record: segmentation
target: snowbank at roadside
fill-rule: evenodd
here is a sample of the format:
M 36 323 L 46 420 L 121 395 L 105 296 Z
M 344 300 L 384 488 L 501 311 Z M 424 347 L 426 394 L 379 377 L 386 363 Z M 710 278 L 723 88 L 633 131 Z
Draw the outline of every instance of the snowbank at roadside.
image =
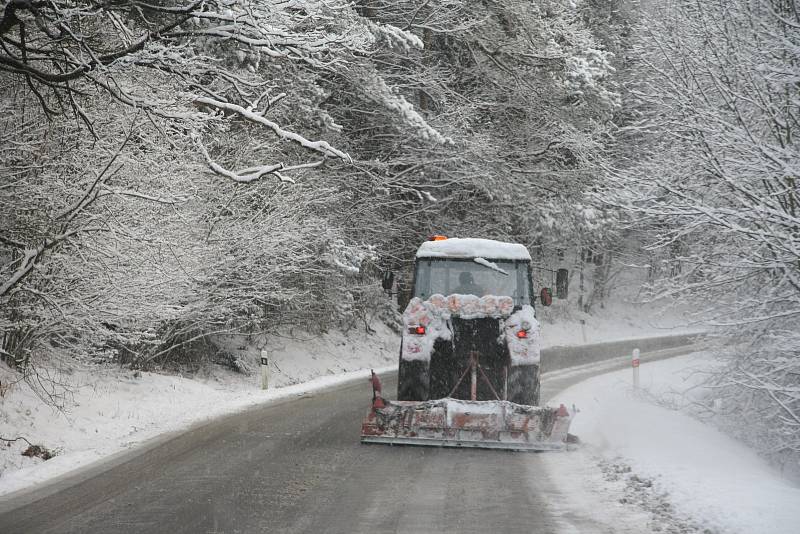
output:
M 567 517 L 574 506 L 575 511 L 593 509 L 599 520 L 618 532 L 651 532 L 655 531 L 739 533 L 746 534 L 793 534 L 800 531 L 800 488 L 785 480 L 750 449 L 688 414 L 692 402 L 702 399 L 704 373 L 717 364 L 705 352 L 647 364 L 641 367 L 641 391 L 634 394 L 630 369 L 606 374 L 589 379 L 560 393 L 552 402 L 578 406 L 579 411 L 570 430 L 583 441 L 579 449 L 546 462 L 553 478 L 564 495 L 558 504 Z M 635 511 L 646 524 L 620 524 L 620 517 L 629 517 Z

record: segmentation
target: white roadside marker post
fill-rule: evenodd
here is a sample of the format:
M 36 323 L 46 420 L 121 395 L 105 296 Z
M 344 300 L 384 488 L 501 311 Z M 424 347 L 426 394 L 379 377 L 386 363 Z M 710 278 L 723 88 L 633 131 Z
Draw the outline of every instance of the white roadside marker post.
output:
M 632 358 L 633 380 L 633 386 L 634 390 L 639 390 L 639 376 L 640 354 L 640 350 L 637 348 L 633 349 Z
M 268 389 L 269 381 L 269 365 L 267 353 L 265 350 L 262 350 L 260 359 L 261 363 L 261 376 L 262 380 L 261 389 L 264 390 Z

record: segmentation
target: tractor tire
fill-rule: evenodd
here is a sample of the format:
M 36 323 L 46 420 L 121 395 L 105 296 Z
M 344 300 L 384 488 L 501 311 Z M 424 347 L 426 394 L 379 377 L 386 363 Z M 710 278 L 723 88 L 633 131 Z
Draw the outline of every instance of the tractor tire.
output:
M 441 399 L 447 397 L 454 388 L 459 376 L 460 370 L 458 362 L 454 359 L 451 342 L 439 339 L 436 342 L 430 358 L 429 375 L 429 400 Z
M 508 371 L 508 400 L 518 404 L 530 406 L 538 406 L 540 401 L 540 378 L 538 365 L 511 366 Z
M 425 361 L 418 360 L 408 361 L 401 358 L 399 364 L 398 390 L 397 399 L 403 401 L 425 401 L 429 399 L 430 386 L 429 363 Z

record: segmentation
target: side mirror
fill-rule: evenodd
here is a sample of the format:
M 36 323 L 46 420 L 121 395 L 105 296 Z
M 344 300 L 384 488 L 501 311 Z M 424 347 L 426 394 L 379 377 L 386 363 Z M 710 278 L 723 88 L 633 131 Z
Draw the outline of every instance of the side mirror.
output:
M 382 274 L 382 286 L 384 291 L 390 293 L 394 285 L 394 280 L 395 276 L 392 271 L 384 271 Z
M 552 303 L 552 292 L 550 288 L 545 287 L 541 289 L 540 296 L 540 301 L 543 306 L 550 306 Z

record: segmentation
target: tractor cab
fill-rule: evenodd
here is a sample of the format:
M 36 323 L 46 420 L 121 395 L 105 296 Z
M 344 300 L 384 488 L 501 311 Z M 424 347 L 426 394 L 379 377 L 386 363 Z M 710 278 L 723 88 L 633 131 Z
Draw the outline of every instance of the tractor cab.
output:
M 531 279 L 530 259 L 522 258 L 511 259 L 507 258 L 500 259 L 475 255 L 470 257 L 444 257 L 418 256 L 415 263 L 413 291 L 411 296 L 426 300 L 436 294 L 447 295 L 458 294 L 482 297 L 487 295 L 508 296 L 512 298 L 515 306 L 532 305 L 534 300 Z

